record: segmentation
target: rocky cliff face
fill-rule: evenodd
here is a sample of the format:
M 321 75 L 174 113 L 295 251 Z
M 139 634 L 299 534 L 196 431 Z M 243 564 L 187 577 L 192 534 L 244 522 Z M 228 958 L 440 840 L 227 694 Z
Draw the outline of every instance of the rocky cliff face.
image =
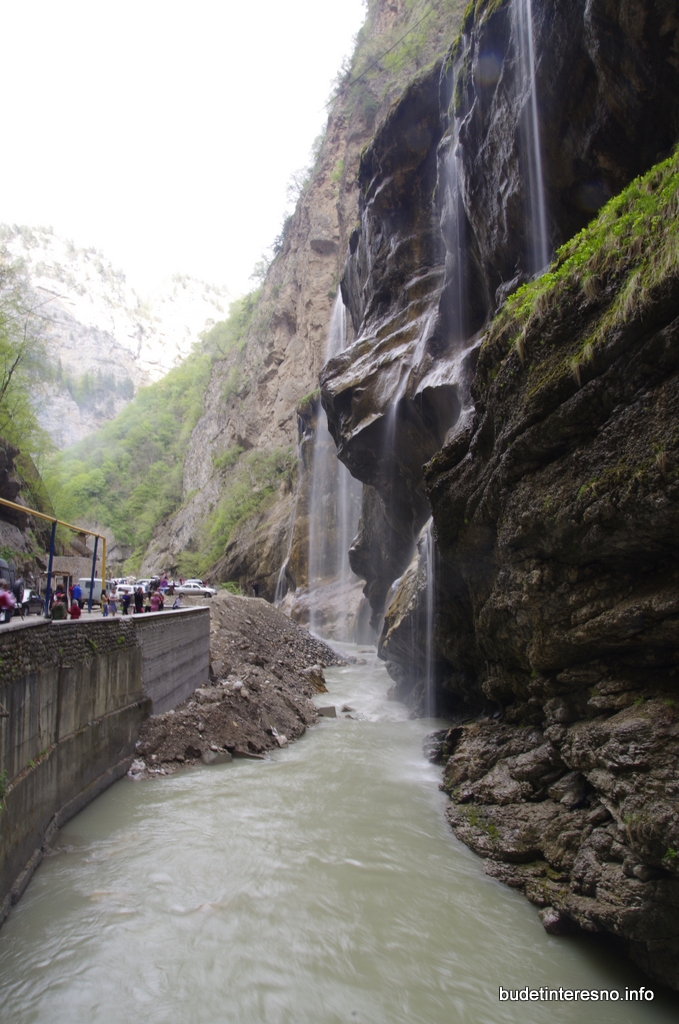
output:
M 322 370 L 322 397 L 340 456 L 366 486 L 362 521 L 351 564 L 364 576 L 376 617 L 387 603 L 380 648 L 396 681 L 395 694 L 423 711 L 426 664 L 433 665 L 439 705 L 460 723 L 440 737 L 434 756 L 444 761 L 451 825 L 487 862 L 489 872 L 521 890 L 542 908 L 545 926 L 555 931 L 576 927 L 613 934 L 651 976 L 678 988 L 676 725 L 676 443 L 677 365 L 676 162 L 664 163 L 604 208 L 599 221 L 560 252 L 549 274 L 512 294 L 539 269 L 540 211 L 536 198 L 535 122 L 539 131 L 544 241 L 552 252 L 637 174 L 659 162 L 676 144 L 679 4 L 532 1 L 537 121 L 522 68 L 521 1 L 470 4 L 460 34 L 440 66 L 415 80 L 364 153 L 360 166 L 359 227 L 352 236 L 342 287 L 357 330 L 354 345 Z M 434 613 L 428 618 L 424 604 L 428 567 L 421 531 L 431 512 L 436 538 Z
M 550 926 L 613 932 L 651 976 L 679 987 L 676 865 L 679 836 L 676 705 L 679 652 L 676 531 L 679 478 L 676 422 L 679 409 L 679 272 L 676 261 L 677 158 L 671 158 L 609 205 L 599 221 L 561 253 L 553 273 L 511 301 L 483 342 L 473 389 L 477 412 L 469 431 L 435 457 L 426 472 L 441 556 L 457 575 L 464 598 L 456 613 L 457 672 L 443 682 L 460 709 L 485 708 L 480 721 L 456 729 L 445 739 L 445 785 L 454 802 L 448 815 L 456 832 L 489 861 L 489 871 L 519 888 L 543 908 Z M 649 253 L 645 241 L 654 216 L 668 224 Z
M 0 557 L 15 564 L 18 573 L 26 578 L 36 573 L 39 568 L 44 568 L 44 550 L 49 547 L 50 528 L 48 524 L 36 517 L 30 517 L 22 512 L 0 505 Z M 0 438 L 0 498 L 50 515 L 54 513 L 37 470 L 30 458 L 21 453 L 4 439 Z
M 174 565 L 187 553 L 197 553 L 211 544 L 218 522 L 227 519 L 229 496 L 242 484 L 264 496 L 254 512 L 250 511 L 219 537 L 220 549 L 211 573 L 212 578 L 237 580 L 246 587 L 255 579 L 262 595 L 273 601 L 279 581 L 288 593 L 293 615 L 308 622 L 309 520 L 313 440 L 318 409 L 317 393 L 319 372 L 324 361 L 329 324 L 349 242 L 356 225 L 358 202 L 357 171 L 362 151 L 403 90 L 412 69 L 430 64 L 460 24 L 463 0 L 446 0 L 415 36 L 400 44 L 404 29 L 417 25 L 426 5 L 398 0 L 375 0 L 368 5 L 368 19 L 360 36 L 352 70 L 346 75 L 330 111 L 326 133 L 306 187 L 286 227 L 249 321 L 237 344 L 215 358 L 203 416 L 194 433 L 184 470 L 184 508 L 160 529 L 144 560 L 143 571 Z M 280 473 L 265 480 L 252 468 L 258 453 L 278 454 Z M 351 616 L 361 591 L 355 587 Z M 395 45 L 385 59 L 375 59 Z M 356 87 L 348 83 L 361 76 Z
M 75 443 L 115 416 L 133 396 L 138 388 L 161 378 L 166 372 L 187 356 L 207 322 L 223 318 L 227 304 L 224 290 L 187 277 L 176 276 L 159 295 L 144 300 L 99 251 L 81 249 L 47 229 L 0 226 L 0 244 L 8 257 L 19 264 L 28 297 L 27 302 L 40 319 L 49 362 L 47 378 L 33 398 L 40 423 L 60 448 Z
M 378 615 L 394 575 L 361 553 L 366 538 L 380 534 L 394 553 L 398 576 L 409 563 L 417 537 L 429 513 L 422 485 L 422 465 L 440 448 L 449 431 L 461 430 L 470 409 L 469 382 L 475 356 L 475 336 L 508 293 L 536 270 L 534 191 L 526 124 L 530 105 L 522 62 L 522 42 L 518 22 L 523 0 L 470 4 L 460 34 L 439 67 L 430 68 L 408 88 L 362 157 L 359 173 L 359 228 L 352 234 L 342 287 L 358 335 L 351 349 L 325 366 L 322 375 L 323 400 L 340 456 L 355 476 L 378 490 L 385 504 L 375 518 L 375 502 L 366 511 L 352 558 L 363 568 L 374 610 Z M 583 226 L 608 197 L 667 152 L 677 135 L 677 102 L 671 95 L 678 75 L 676 3 L 623 5 L 547 0 L 532 3 L 537 107 L 541 145 L 546 239 L 551 250 Z

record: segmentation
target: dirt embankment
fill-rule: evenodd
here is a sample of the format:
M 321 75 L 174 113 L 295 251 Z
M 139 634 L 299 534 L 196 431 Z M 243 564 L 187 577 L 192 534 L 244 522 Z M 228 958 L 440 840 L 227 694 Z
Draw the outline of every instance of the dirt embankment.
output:
M 211 681 L 174 710 L 146 720 L 141 731 L 131 775 L 169 774 L 183 764 L 227 762 L 232 757 L 257 757 L 302 735 L 307 726 L 317 722 L 318 714 L 310 697 L 325 690 L 322 670 L 325 666 L 344 663 L 339 655 L 262 599 L 239 598 L 222 591 L 211 600 Z

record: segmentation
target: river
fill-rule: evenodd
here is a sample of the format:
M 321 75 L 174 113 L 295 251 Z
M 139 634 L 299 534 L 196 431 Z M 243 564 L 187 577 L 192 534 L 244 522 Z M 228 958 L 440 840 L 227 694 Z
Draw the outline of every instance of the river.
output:
M 441 771 L 422 759 L 421 739 L 437 723 L 407 720 L 405 709 L 385 699 L 390 680 L 373 654 L 362 653 L 368 664 L 326 670 L 330 692 L 318 702 L 355 707 L 357 718 L 324 719 L 300 741 L 264 762 L 238 761 L 228 765 L 187 769 L 168 779 L 117 783 L 60 831 L 56 855 L 46 858 L 0 933 L 0 1021 L 7 1024 L 381 1024 L 483 1024 L 573 1022 L 652 1024 L 676 1020 L 676 1001 L 657 995 L 654 1003 L 512 1003 L 498 1001 L 499 987 L 618 989 L 651 983 L 592 941 L 547 936 L 534 908 L 516 893 L 484 875 L 481 861 L 453 837 L 444 820 L 445 797 L 437 790 Z

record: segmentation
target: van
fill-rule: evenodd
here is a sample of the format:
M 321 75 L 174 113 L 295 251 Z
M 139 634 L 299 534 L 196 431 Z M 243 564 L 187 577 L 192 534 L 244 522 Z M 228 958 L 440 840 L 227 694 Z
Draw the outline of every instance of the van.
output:
M 90 586 L 92 582 L 90 578 L 82 578 L 77 581 L 83 593 L 83 601 L 88 604 L 90 596 Z M 92 601 L 97 604 L 101 604 L 102 584 L 102 580 L 95 578 L 93 582 L 92 595 Z M 114 589 L 113 581 L 107 580 L 107 591 L 110 592 Z
M 3 559 L 0 558 L 0 579 L 2 579 L 9 583 L 12 588 L 15 581 L 15 567 L 13 562 L 8 563 Z

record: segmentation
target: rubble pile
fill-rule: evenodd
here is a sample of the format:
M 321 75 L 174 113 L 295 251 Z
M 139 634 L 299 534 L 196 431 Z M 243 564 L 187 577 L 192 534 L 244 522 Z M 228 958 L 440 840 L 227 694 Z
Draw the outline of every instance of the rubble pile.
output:
M 344 663 L 338 654 L 263 600 L 238 597 L 221 591 L 211 600 L 211 663 L 209 684 L 196 690 L 189 699 L 175 709 L 147 720 L 143 725 L 137 745 L 137 757 L 129 772 L 134 777 L 172 774 L 180 765 L 221 763 L 235 757 L 260 758 L 270 749 L 283 746 L 302 735 L 307 727 L 317 721 L 318 713 L 311 699 L 314 694 L 325 691 L 323 667 Z

